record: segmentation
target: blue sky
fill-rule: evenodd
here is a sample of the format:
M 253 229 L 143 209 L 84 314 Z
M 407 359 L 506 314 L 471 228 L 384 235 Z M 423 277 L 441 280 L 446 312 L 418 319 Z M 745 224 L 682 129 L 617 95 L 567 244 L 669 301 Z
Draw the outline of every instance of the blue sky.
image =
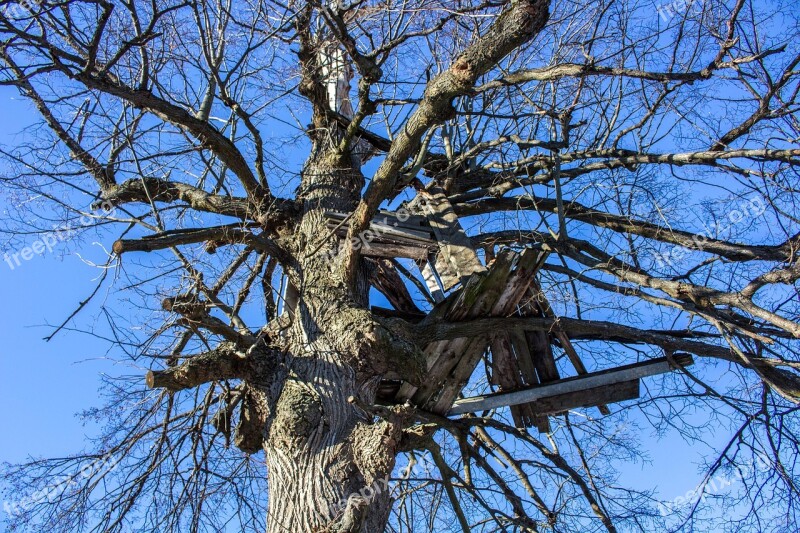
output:
M 5 408 L 0 411 L 0 423 L 5 430 L 0 435 L 0 461 L 21 461 L 28 455 L 56 455 L 81 449 L 86 431 L 75 417 L 77 411 L 91 406 L 95 399 L 99 372 L 110 369 L 110 363 L 101 360 L 106 349 L 104 343 L 87 336 L 61 333 L 48 343 L 43 340 L 50 330 L 45 324 L 60 323 L 94 287 L 93 279 L 98 273 L 74 255 L 63 256 L 56 250 L 25 262 L 12 271 L 4 261 L 0 270 L 0 293 L 5 303 L 0 308 L 0 329 L 3 341 L 0 347 L 0 400 Z M 20 137 L 17 133 L 30 120 L 32 111 L 10 88 L 0 88 L 0 143 L 12 146 Z M 0 210 L 4 215 L 9 208 L 5 194 L 0 192 Z M 1 247 L 4 237 L 0 237 Z

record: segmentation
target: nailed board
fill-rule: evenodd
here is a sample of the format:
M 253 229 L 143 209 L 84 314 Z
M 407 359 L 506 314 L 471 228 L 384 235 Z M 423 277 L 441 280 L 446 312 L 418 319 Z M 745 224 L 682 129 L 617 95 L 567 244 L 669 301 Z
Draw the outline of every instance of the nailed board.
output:
M 546 258 L 547 254 L 535 249 L 526 249 L 518 254 L 511 251 L 512 257 L 510 271 L 495 302 L 489 307 L 487 312 L 483 312 L 480 316 L 494 316 L 501 317 L 515 314 L 517 306 L 535 278 L 536 273 Z M 436 402 L 428 408 L 433 412 L 438 413 L 446 413 L 466 385 L 479 362 L 488 344 L 488 339 L 477 339 L 478 342 L 471 344 L 447 380 Z M 497 265 L 502 265 L 509 250 L 503 250 L 492 265 L 492 270 Z
M 523 378 L 521 359 L 515 352 L 513 344 L 509 335 L 504 333 L 491 336 L 490 340 L 492 379 L 495 385 L 499 387 L 500 391 L 513 391 L 524 387 L 527 383 Z M 515 427 L 521 428 L 535 426 L 543 430 L 548 421 L 545 417 L 537 416 L 533 408 L 533 403 L 515 405 L 510 408 Z
M 478 274 L 471 277 L 458 292 L 452 294 L 434 307 L 428 315 L 429 319 L 461 320 L 481 316 L 487 312 L 494 303 L 499 294 L 499 289 L 494 287 L 503 285 L 510 272 L 512 253 L 502 255 L 502 260 L 495 263 L 486 275 Z M 398 395 L 399 402 L 410 400 L 417 405 L 426 405 L 434 395 L 441 391 L 445 381 L 464 354 L 469 344 L 469 339 L 456 339 L 448 341 L 439 341 L 432 343 L 424 349 L 427 360 L 428 380 L 418 388 L 408 383 L 403 384 Z
M 418 213 L 424 214 L 439 246 L 434 265 L 445 291 L 448 291 L 460 283 L 464 284 L 473 273 L 486 272 L 486 268 L 479 259 L 469 238 L 464 231 L 453 208 L 443 191 L 436 186 L 429 191 L 419 191 L 418 195 L 408 204 L 409 209 Z
M 551 333 L 539 332 L 525 332 L 531 346 L 538 345 L 538 354 L 536 358 L 537 368 L 541 375 L 546 376 L 540 381 L 549 382 L 559 378 L 552 353 L 551 338 L 557 338 L 564 352 L 578 375 L 583 375 L 587 373 L 586 368 L 567 335 L 556 325 Z M 537 280 L 531 287 L 531 298 L 523 316 L 537 316 L 551 318 L 556 317 Z M 611 412 L 606 405 L 600 403 L 597 407 L 602 415 L 607 415 Z
M 531 348 L 524 334 L 518 331 L 514 331 L 508 334 L 508 338 L 516 358 L 516 362 L 518 366 L 521 379 L 521 387 L 527 387 L 534 386 L 540 384 L 540 379 L 537 375 Z M 550 429 L 549 422 L 546 416 L 538 416 L 534 404 L 527 404 L 527 412 L 526 427 L 536 426 L 541 433 L 547 433 Z
M 371 223 L 368 231 L 377 234 L 377 238 L 384 239 L 394 238 L 412 243 L 420 242 L 426 245 L 435 245 L 432 230 L 428 227 L 423 226 L 420 217 L 403 217 L 402 221 L 396 214 L 385 212 L 380 212 Z M 349 215 L 343 213 L 330 211 L 325 213 L 328 227 L 332 229 L 336 228 L 337 235 L 347 234 L 348 227 L 346 223 L 342 223 Z
M 610 404 L 640 398 L 640 378 L 611 385 L 589 388 L 584 390 L 541 398 L 536 401 L 527 403 L 536 414 L 548 416 L 559 414 L 573 409 L 595 407 L 602 404 Z
M 486 395 L 456 401 L 447 415 L 455 415 L 550 399 L 558 396 L 587 394 L 590 390 L 599 388 L 608 391 L 621 384 L 642 378 L 672 371 L 677 367 L 665 357 L 563 379 L 548 384 L 512 392 Z M 688 354 L 676 354 L 672 359 L 679 368 L 693 364 L 693 358 Z M 593 398 L 592 401 L 605 401 L 600 398 Z

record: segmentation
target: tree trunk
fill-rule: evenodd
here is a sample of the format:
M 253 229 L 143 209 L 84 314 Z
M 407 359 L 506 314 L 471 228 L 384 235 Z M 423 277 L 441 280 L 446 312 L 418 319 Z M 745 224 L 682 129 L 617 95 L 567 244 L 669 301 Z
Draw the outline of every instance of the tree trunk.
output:
M 329 233 L 323 214 L 325 210 L 352 211 L 363 183 L 363 177 L 358 169 L 341 158 L 319 155 L 306 165 L 301 186 L 305 215 L 295 233 L 297 265 L 294 281 L 299 297 L 295 308 L 287 310 L 292 320 L 286 333 L 290 349 L 282 374 L 268 386 L 263 404 L 275 406 L 266 416 L 265 449 L 269 480 L 268 533 L 327 531 L 352 532 L 377 532 L 383 530 L 391 507 L 388 480 L 393 466 L 401 428 L 400 423 L 376 422 L 356 404 L 372 404 L 380 377 L 386 370 L 383 353 L 376 353 L 376 324 L 368 310 L 368 284 L 363 267 L 355 289 L 350 291 L 343 282 L 336 259 L 338 242 L 335 237 L 322 242 Z
M 389 454 L 390 446 L 379 437 L 384 431 L 392 433 L 385 422 L 370 426 L 360 419 L 353 405 L 346 400 L 357 391 L 355 372 L 332 357 L 321 355 L 321 349 L 297 359 L 296 376 L 287 377 L 276 408 L 266 446 L 269 483 L 268 533 L 331 531 L 348 532 L 382 532 L 392 504 L 387 485 L 394 459 Z

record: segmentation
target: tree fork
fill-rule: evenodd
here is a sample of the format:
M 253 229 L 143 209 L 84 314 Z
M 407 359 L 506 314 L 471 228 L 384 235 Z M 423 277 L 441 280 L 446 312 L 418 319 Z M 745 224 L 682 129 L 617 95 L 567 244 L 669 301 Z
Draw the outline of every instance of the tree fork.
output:
M 348 241 L 368 227 L 369 222 L 381 203 L 394 189 L 401 167 L 419 148 L 423 135 L 432 127 L 448 119 L 454 112 L 452 101 L 457 97 L 468 93 L 473 87 L 478 78 L 492 69 L 507 55 L 532 39 L 541 31 L 549 18 L 548 0 L 519 0 L 512 3 L 510 8 L 500 14 L 484 35 L 478 38 L 457 56 L 449 68 L 440 74 L 429 83 L 418 107 L 393 141 L 385 159 L 375 173 L 373 178 L 355 212 L 348 231 Z M 346 246 L 342 266 L 345 279 L 352 284 L 354 278 L 360 250 Z

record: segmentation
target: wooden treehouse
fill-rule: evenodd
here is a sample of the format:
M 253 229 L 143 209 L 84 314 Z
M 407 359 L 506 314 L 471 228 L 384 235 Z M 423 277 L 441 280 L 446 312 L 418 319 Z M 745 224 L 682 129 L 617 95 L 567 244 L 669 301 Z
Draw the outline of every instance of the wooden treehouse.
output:
M 609 414 L 608 404 L 639 397 L 641 378 L 692 364 L 691 356 L 684 354 L 675 355 L 670 362 L 662 358 L 589 373 L 566 334 L 555 328 L 550 331 L 512 331 L 432 342 L 425 349 L 428 370 L 426 382 L 417 387 L 389 374 L 379 388 L 378 401 L 388 404 L 409 402 L 428 411 L 444 415 L 454 415 L 509 406 L 516 427 L 535 427 L 544 432 L 549 430 L 548 416 L 579 407 L 597 407 L 602 414 Z M 495 255 L 491 249 L 486 250 L 486 265 L 481 261 L 444 194 L 437 189 L 420 192 L 401 214 L 382 211 L 376 216 L 363 240 L 361 254 L 378 259 L 372 284 L 387 297 L 394 309 L 372 308 L 375 313 L 417 321 L 436 319 L 452 322 L 489 317 L 555 317 L 537 279 L 539 269 L 549 254 L 543 249 L 530 247 L 517 251 L 505 248 Z M 415 259 L 435 307 L 426 315 L 417 308 L 397 272 L 380 261 L 399 257 Z M 485 396 L 462 398 L 461 393 L 484 356 L 490 367 L 490 380 L 498 392 Z M 559 347 L 566 355 L 575 373 L 569 377 L 560 376 L 553 354 L 553 346 Z M 331 231 L 342 238 L 347 233 L 346 214 L 326 213 Z

